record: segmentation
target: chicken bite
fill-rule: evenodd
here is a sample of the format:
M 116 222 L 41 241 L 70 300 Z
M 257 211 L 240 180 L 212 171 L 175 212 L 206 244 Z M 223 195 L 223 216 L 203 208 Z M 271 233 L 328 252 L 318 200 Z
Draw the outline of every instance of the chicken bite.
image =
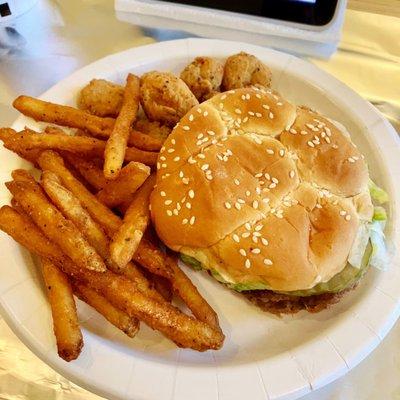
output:
M 171 132 L 171 128 L 156 121 L 152 122 L 144 118 L 145 119 L 138 119 L 136 122 L 134 127 L 139 131 L 149 135 L 150 136 L 158 139 L 163 142 L 164 142 Z
M 118 116 L 122 103 L 124 90 L 123 86 L 118 85 L 103 79 L 94 79 L 80 91 L 77 103 L 79 108 L 92 114 L 101 117 L 114 117 Z
M 269 87 L 271 82 L 271 72 L 269 68 L 256 57 L 241 51 L 240 53 L 230 56 L 226 61 L 223 78 L 223 86 L 225 90 L 235 89 L 255 85 L 260 85 L 264 87 Z
M 147 117 L 153 121 L 158 121 L 169 126 L 174 126 L 193 106 L 198 105 L 198 101 L 183 80 L 171 73 L 163 72 L 153 71 L 142 75 L 140 89 L 141 103 Z
M 196 57 L 191 63 L 187 65 L 180 75 L 181 79 L 185 82 L 196 97 L 200 102 L 206 100 L 215 94 L 220 91 L 220 87 L 222 82 L 224 67 L 223 63 L 216 59 L 208 57 Z

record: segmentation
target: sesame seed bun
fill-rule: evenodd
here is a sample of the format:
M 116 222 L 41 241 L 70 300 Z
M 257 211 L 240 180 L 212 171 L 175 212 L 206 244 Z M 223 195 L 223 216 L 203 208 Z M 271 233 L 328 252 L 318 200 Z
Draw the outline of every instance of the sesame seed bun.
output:
M 272 290 L 281 291 L 304 290 L 330 279 L 344 268 L 360 223 L 372 218 L 372 207 L 368 189 L 368 171 L 363 157 L 348 137 L 327 119 L 313 111 L 297 108 L 269 89 L 245 88 L 222 93 L 191 109 L 181 120 L 164 144 L 158 159 L 157 185 L 151 196 L 151 215 L 158 234 L 167 247 L 198 259 L 205 267 L 217 271 L 226 281 L 234 283 L 263 283 Z

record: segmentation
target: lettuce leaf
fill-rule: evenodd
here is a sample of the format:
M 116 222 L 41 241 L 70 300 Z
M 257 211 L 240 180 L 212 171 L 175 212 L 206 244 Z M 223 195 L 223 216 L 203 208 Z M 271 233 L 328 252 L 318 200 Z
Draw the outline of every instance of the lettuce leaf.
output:
M 180 258 L 183 262 L 191 267 L 195 270 L 198 271 L 203 269 L 202 265 L 199 261 L 192 257 L 184 254 L 180 253 Z
M 369 188 L 370 194 L 372 199 L 379 204 L 383 204 L 389 201 L 389 197 L 386 191 L 381 188 L 377 185 L 370 179 L 369 182 Z
M 375 206 L 374 208 L 373 221 L 386 221 L 387 219 L 387 215 L 386 211 L 383 207 L 379 206 Z
M 381 270 L 386 270 L 388 266 L 389 262 L 389 258 L 388 253 L 386 248 L 384 230 L 385 224 L 385 220 L 374 220 L 370 225 L 370 239 L 372 246 L 372 252 L 370 262 L 371 266 Z

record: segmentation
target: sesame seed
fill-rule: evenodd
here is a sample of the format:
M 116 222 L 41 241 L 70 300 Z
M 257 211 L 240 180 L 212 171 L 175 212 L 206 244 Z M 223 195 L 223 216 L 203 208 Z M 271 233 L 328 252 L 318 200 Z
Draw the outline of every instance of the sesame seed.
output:
M 250 95 L 248 92 L 245 96 L 247 100 L 249 100 L 251 96 Z
M 256 237 L 260 237 L 263 235 L 261 233 L 256 231 L 257 232 L 253 232 L 253 236 Z
M 258 112 L 256 112 L 255 115 L 257 118 L 261 118 L 262 116 L 262 114 Z
M 321 137 L 324 138 L 326 137 L 326 133 L 325 132 L 321 132 Z
M 165 151 L 165 147 L 163 145 L 160 150 L 160 154 L 161 153 Z
M 257 137 L 254 137 L 255 144 L 256 143 L 260 145 L 262 144 L 262 140 Z
M 160 160 L 163 161 L 167 160 L 166 159 L 166 157 L 164 156 L 160 156 Z
M 266 246 L 269 244 L 269 243 L 267 239 L 262 237 L 261 240 L 262 244 Z
M 202 139 L 204 136 L 201 132 L 197 137 L 197 139 Z
M 311 148 L 315 147 L 314 143 L 311 141 L 309 141 L 307 142 L 308 146 L 313 147 Z
M 272 149 L 268 149 L 270 148 L 266 149 L 266 152 L 271 155 L 275 154 L 274 153 L 274 150 Z
M 331 143 L 331 141 L 329 137 L 325 137 L 325 141 L 329 144 Z
M 278 184 L 279 182 L 279 180 L 277 178 L 273 177 L 272 176 L 271 180 L 273 183 Z
M 225 94 L 224 93 L 221 97 L 221 101 L 222 100 L 226 99 L 227 95 Z
M 321 209 L 322 207 L 322 205 L 318 203 L 316 204 L 316 208 Z
M 243 238 L 247 238 L 250 237 L 251 233 L 250 235 L 250 232 L 245 232 L 241 235 Z
M 238 199 L 237 201 L 241 204 L 245 204 L 245 201 L 243 199 L 239 198 Z
M 261 106 L 265 109 L 270 110 L 270 106 L 266 104 L 264 104 Z
M 276 183 L 272 183 L 267 187 L 271 189 L 272 189 L 276 187 L 278 185 Z
M 283 204 L 284 206 L 289 207 L 291 206 L 291 202 L 287 201 L 284 201 Z
M 342 216 L 344 216 L 348 213 L 344 210 L 342 210 L 338 213 Z
M 250 251 L 254 254 L 260 254 L 261 250 L 259 248 L 255 248 Z
M 190 164 L 194 164 L 198 162 L 196 160 L 191 157 L 193 156 L 190 156 L 188 160 L 189 165 Z
M 255 174 L 255 177 L 258 178 L 262 177 L 263 175 L 262 171 L 261 173 L 259 173 Z
M 211 181 L 213 178 L 213 176 L 211 175 L 206 175 L 206 179 Z
M 206 117 L 208 116 L 208 111 L 204 111 L 203 116 Z
M 172 204 L 172 200 L 167 200 L 163 203 L 166 205 L 168 205 Z
M 333 144 L 332 146 L 334 149 L 338 149 L 338 145 L 337 144 Z
M 162 163 L 164 164 L 161 164 L 161 168 L 167 168 L 167 164 L 166 163 Z
M 257 200 L 254 200 L 252 205 L 254 209 L 258 209 L 258 206 L 259 204 Z
M 242 122 L 245 123 L 250 119 L 246 116 L 246 117 L 243 118 Z
M 251 263 L 249 259 L 246 259 L 245 264 L 245 266 L 248 270 L 251 266 Z
M 251 193 L 248 189 L 245 193 L 245 194 L 248 198 L 251 194 Z
M 240 181 L 239 180 L 235 178 L 234 181 L 235 185 L 239 186 L 240 185 Z
M 258 238 L 257 237 L 253 235 L 252 240 L 256 245 L 258 242 Z
M 237 243 L 241 242 L 240 241 L 240 239 L 238 235 L 237 234 L 233 234 L 233 240 Z
M 186 185 L 190 184 L 189 183 L 189 178 L 185 177 L 186 178 L 182 178 L 182 182 Z
M 179 203 L 178 202 L 176 207 L 178 210 L 179 212 L 181 209 L 181 204 Z
M 296 171 L 292 170 L 289 172 L 289 177 L 293 179 L 295 176 L 295 172 Z
M 281 106 L 284 104 L 281 102 L 277 102 L 276 104 L 277 106 Z
M 173 214 L 177 216 L 179 213 L 178 209 L 174 209 L 173 212 Z
M 345 216 L 345 220 L 348 221 L 352 218 L 351 217 L 349 214 Z
M 254 116 L 256 114 L 254 112 L 250 111 L 248 111 L 248 113 L 250 116 Z
M 349 156 L 348 161 L 351 163 L 355 163 L 355 162 L 354 158 L 350 157 Z
M 182 220 L 182 225 L 186 225 L 188 222 L 188 218 L 187 220 L 186 218 Z
M 256 191 L 257 194 L 260 194 L 261 192 L 261 188 L 260 187 L 256 187 L 255 191 Z
M 199 107 L 196 111 L 199 113 L 202 113 L 201 107 L 200 109 Z
M 269 114 L 269 118 L 272 119 L 274 119 L 274 115 L 271 111 Z
M 193 199 L 195 195 L 195 193 L 192 189 L 190 190 L 189 190 L 188 194 L 189 198 Z
M 238 210 L 241 210 L 241 206 L 240 203 L 236 202 L 235 204 L 235 208 Z
M 257 231 L 257 232 L 261 230 L 263 227 L 263 225 L 258 225 L 255 227 L 255 231 Z
M 246 230 L 250 231 L 251 229 L 251 227 L 250 223 L 246 222 L 248 223 L 245 223 L 245 226 Z
M 269 198 L 263 198 L 262 201 L 267 204 L 271 201 L 270 200 Z
M 241 248 L 240 250 L 239 248 L 239 252 L 242 256 L 246 257 L 247 254 L 245 250 Z
M 209 164 L 204 164 L 201 166 L 201 170 L 205 171 L 206 170 L 209 168 Z
M 190 130 L 190 127 L 186 125 L 182 127 L 183 130 L 188 131 Z
M 199 139 L 196 143 L 197 147 L 198 146 L 202 145 L 202 141 L 200 140 Z
M 284 157 L 285 153 L 285 150 L 284 149 L 280 149 L 279 154 L 281 157 Z
M 180 160 L 180 158 L 181 157 L 177 156 L 172 160 L 176 162 Z
M 290 127 L 289 132 L 293 134 L 297 134 L 297 130 L 293 129 L 295 128 L 291 128 Z
M 179 177 L 182 178 L 184 177 L 184 175 L 183 171 L 180 171 L 179 173 Z
M 263 261 L 263 262 L 265 265 L 269 265 L 269 266 L 273 264 L 272 260 L 271 260 L 267 258 L 266 257 Z
M 236 114 L 241 114 L 242 113 L 240 109 L 238 108 L 236 108 L 235 111 Z
M 161 166 L 159 162 L 157 162 L 157 170 L 159 170 Z
M 190 219 L 189 223 L 190 225 L 194 225 L 196 217 L 194 216 L 193 215 Z
M 168 216 L 172 216 L 173 214 L 171 210 L 167 210 L 166 212 Z
M 271 178 L 269 173 L 265 173 L 264 176 L 267 180 L 270 180 Z
M 301 130 L 300 133 L 302 135 L 306 135 L 309 133 L 307 131 L 303 130 Z
M 166 197 L 166 195 L 165 191 L 161 191 L 160 193 L 161 197 Z
M 258 93 L 257 92 L 256 97 L 259 99 L 261 99 L 261 95 Z
M 320 144 L 319 140 L 314 140 L 316 139 L 312 140 L 312 142 L 316 145 Z
M 210 136 L 214 136 L 215 134 L 215 132 L 211 130 L 208 130 L 207 132 Z
M 206 157 L 205 154 L 201 153 L 199 155 L 198 153 L 198 158 L 203 159 L 207 158 Z
M 246 100 L 246 96 L 243 94 L 241 97 L 242 100 Z
M 307 123 L 306 126 L 307 127 L 310 129 L 313 129 L 314 127 L 315 126 L 309 123 Z

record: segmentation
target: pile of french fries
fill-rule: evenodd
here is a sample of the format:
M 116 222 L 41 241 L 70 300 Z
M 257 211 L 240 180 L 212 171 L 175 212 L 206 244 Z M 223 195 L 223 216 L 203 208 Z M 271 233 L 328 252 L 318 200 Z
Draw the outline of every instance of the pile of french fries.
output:
M 181 347 L 202 351 L 221 348 L 224 340 L 217 315 L 178 265 L 176 255 L 160 250 L 157 238 L 150 227 L 149 198 L 155 183 L 155 174 L 152 170 L 162 144 L 158 139 L 132 129 L 139 109 L 139 78 L 129 73 L 126 83 L 122 108 L 116 119 L 98 117 L 75 108 L 51 103 L 25 96 L 18 97 L 14 102 L 14 107 L 24 114 L 38 121 L 52 123 L 42 133 L 26 128 L 20 133 L 8 128 L 0 128 L 0 137 L 5 147 L 27 160 L 42 171 L 38 182 L 27 170 L 13 170 L 11 181 L 5 184 L 12 195 L 11 206 L 5 204 L 0 210 L 0 228 L 41 259 L 41 268 L 51 308 L 58 353 L 66 362 L 78 358 L 83 346 L 83 339 L 78 320 L 74 295 L 94 308 L 110 322 L 129 336 L 134 337 L 139 330 L 140 321 L 157 330 Z M 187 315 L 171 303 L 174 294 L 182 299 L 193 315 Z M 77 129 L 76 135 L 69 135 L 55 125 Z

